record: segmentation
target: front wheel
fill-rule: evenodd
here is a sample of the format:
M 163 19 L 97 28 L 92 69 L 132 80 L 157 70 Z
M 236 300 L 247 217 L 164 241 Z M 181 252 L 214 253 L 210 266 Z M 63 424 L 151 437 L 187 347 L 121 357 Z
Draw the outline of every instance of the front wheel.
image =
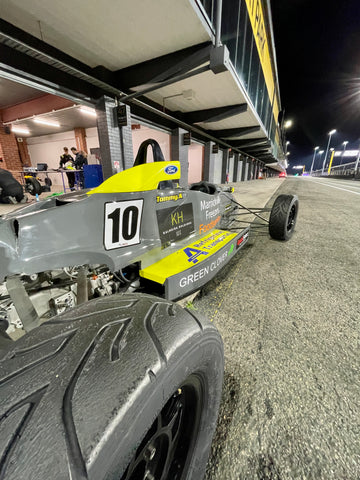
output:
M 277 197 L 271 210 L 269 222 L 269 232 L 272 238 L 285 241 L 290 239 L 294 232 L 298 212 L 299 204 L 298 197 L 295 195 L 288 195 L 282 194 Z
M 54 479 L 123 480 L 153 479 L 170 480 L 199 480 L 203 477 L 216 423 L 222 388 L 223 372 L 223 348 L 220 334 L 209 321 L 173 303 L 147 295 L 129 294 L 111 296 L 90 301 L 47 322 L 6 348 L 0 367 L 2 373 L 0 419 L 3 423 L 3 436 L 9 441 L 4 443 L 2 473 L 7 480 L 33 478 L 40 480 Z

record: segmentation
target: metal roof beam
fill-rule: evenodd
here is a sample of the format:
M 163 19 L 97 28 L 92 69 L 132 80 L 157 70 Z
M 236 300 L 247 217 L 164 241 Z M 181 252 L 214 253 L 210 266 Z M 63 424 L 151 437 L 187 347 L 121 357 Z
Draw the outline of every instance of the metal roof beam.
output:
M 209 65 L 206 65 L 199 68 L 172 78 L 165 80 L 160 83 L 152 84 L 145 88 L 135 92 L 128 95 L 124 95 L 123 97 L 120 97 L 120 100 L 124 102 L 130 101 L 132 99 L 138 98 L 146 94 L 154 91 L 159 89 L 163 87 L 194 76 L 205 72 L 211 69 Z
M 114 72 L 118 83 L 125 89 L 129 90 L 135 87 L 143 87 L 145 88 L 151 84 L 157 83 L 159 84 L 170 79 L 186 73 L 210 61 L 210 52 L 212 44 L 210 42 L 206 42 L 149 60 Z
M 271 147 L 267 145 L 263 144 L 259 144 L 261 145 L 257 145 L 250 147 L 243 147 L 243 150 L 246 151 L 253 151 L 264 150 L 268 151 Z
M 257 148 L 255 149 L 244 149 L 246 153 L 251 154 L 249 155 L 264 154 L 270 153 L 268 148 Z
M 263 145 L 270 146 L 271 144 L 271 142 L 265 137 L 261 137 L 263 138 L 257 138 L 243 141 L 243 140 L 234 141 L 233 143 L 237 143 L 235 144 L 240 148 L 245 148 L 259 145 Z
M 183 113 L 182 115 L 185 121 L 189 123 L 196 123 L 205 122 L 209 123 L 216 122 L 226 119 L 230 117 L 244 113 L 248 110 L 248 104 L 237 104 L 228 106 L 213 108 L 195 111 Z
M 17 76 L 29 81 L 43 86 L 45 91 L 68 98 L 76 97 L 85 101 L 89 101 L 94 98 L 100 97 L 102 92 L 98 87 L 90 84 L 86 81 L 75 77 L 68 73 L 60 70 L 56 67 L 45 63 L 37 59 L 4 44 L 1 44 L 0 68 L 2 72 L 0 76 L 10 79 Z
M 260 130 L 260 126 L 251 126 L 249 127 L 233 128 L 229 129 L 217 130 L 211 130 L 211 134 L 212 133 L 221 138 L 230 140 L 240 136 L 243 136 L 252 133 L 259 132 Z

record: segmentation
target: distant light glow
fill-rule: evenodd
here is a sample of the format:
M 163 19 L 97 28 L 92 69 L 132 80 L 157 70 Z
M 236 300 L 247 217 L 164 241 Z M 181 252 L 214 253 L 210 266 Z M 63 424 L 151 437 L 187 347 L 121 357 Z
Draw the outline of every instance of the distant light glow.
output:
M 336 129 L 331 130 L 328 134 L 329 135 L 334 135 L 332 134 L 336 133 Z
M 293 120 L 287 120 L 284 125 L 284 128 L 289 128 L 291 127 L 293 122 L 291 121 Z
M 302 165 L 298 165 L 291 167 L 296 170 L 299 170 L 304 168 L 304 166 Z

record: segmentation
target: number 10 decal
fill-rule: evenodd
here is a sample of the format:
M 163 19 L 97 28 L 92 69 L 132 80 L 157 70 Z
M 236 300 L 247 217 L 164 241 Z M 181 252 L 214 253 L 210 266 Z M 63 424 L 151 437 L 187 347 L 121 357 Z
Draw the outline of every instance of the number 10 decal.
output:
M 140 229 L 143 204 L 143 200 L 124 201 L 105 203 L 104 245 L 106 250 L 132 245 L 140 243 Z

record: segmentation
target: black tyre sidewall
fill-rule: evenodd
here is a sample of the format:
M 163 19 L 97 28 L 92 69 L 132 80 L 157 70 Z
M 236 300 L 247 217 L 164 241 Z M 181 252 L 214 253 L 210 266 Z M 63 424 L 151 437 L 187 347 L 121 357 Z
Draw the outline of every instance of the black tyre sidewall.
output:
M 219 333 L 211 322 L 199 315 L 185 310 L 171 302 L 144 294 L 125 294 L 95 299 L 52 319 L 10 345 L 4 345 L 3 357 L 0 363 L 3 381 L 1 393 L 3 400 L 0 413 L 6 420 L 3 438 L 14 438 L 13 446 L 6 454 L 6 478 L 46 480 L 50 471 L 52 479 L 87 478 L 91 480 L 120 479 L 133 458 L 139 445 L 168 401 L 188 379 L 196 377 L 195 387 L 184 387 L 184 392 L 194 390 L 200 385 L 203 401 L 196 421 L 190 420 L 199 427 L 193 431 L 186 428 L 185 440 L 191 447 L 186 458 L 181 479 L 199 480 L 203 477 L 216 424 L 222 389 L 223 373 L 223 344 Z M 26 419 L 21 435 L 17 437 L 15 432 L 23 415 Z M 35 445 L 33 439 L 38 431 L 42 433 Z M 31 414 L 28 418 L 25 406 L 30 403 Z M 196 410 L 191 403 L 188 412 Z M 115 357 L 111 353 L 116 342 Z
M 292 236 L 294 232 L 298 213 L 299 203 L 297 195 L 279 195 L 276 199 L 273 206 L 270 214 L 269 223 L 269 231 L 270 235 L 273 239 L 285 241 L 289 240 Z M 294 224 L 290 231 L 287 228 L 289 217 L 291 210 L 295 204 L 295 211 Z
M 194 444 L 184 469 L 182 479 L 200 480 L 204 474 L 210 450 L 213 435 L 216 425 L 221 395 L 223 378 L 223 362 L 222 343 L 218 336 L 212 333 L 205 338 L 201 335 L 193 339 L 191 348 L 187 343 L 174 352 L 174 356 L 163 374 L 157 377 L 156 381 L 139 393 L 127 413 L 125 421 L 121 426 L 122 437 L 113 440 L 109 438 L 108 445 L 103 448 L 101 453 L 89 470 L 89 480 L 120 478 L 134 455 L 134 447 L 138 446 L 168 400 L 191 375 L 195 375 L 200 379 L 203 389 L 203 405 L 201 411 L 201 418 L 196 436 L 193 440 Z M 117 446 L 116 450 L 109 454 L 114 441 Z M 108 469 L 106 477 L 102 477 L 105 464 Z M 146 424 L 143 419 L 147 419 Z

